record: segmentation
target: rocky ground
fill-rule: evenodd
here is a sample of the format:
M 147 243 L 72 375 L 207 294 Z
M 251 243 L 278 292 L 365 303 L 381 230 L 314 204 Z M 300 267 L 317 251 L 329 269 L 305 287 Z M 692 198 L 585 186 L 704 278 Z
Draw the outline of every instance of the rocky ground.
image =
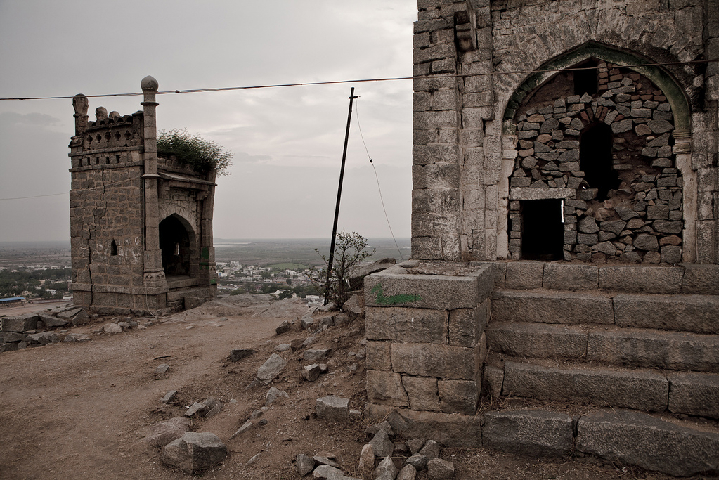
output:
M 89 341 L 64 342 L 0 354 L 0 435 L 3 447 L 0 457 L 0 478 L 49 479 L 169 479 L 193 477 L 163 464 L 161 448 L 151 442 L 159 424 L 175 417 L 185 417 L 191 431 L 214 433 L 226 446 L 229 454 L 223 463 L 204 472 L 204 479 L 299 479 L 297 455 L 328 458 L 348 476 L 362 478 L 358 465 L 362 448 L 372 437 L 372 423 L 361 415 L 365 402 L 363 320 L 338 316 L 341 325 L 331 325 L 333 312 L 316 312 L 308 317 L 309 308 L 298 300 L 271 301 L 269 297 L 242 295 L 214 301 L 192 310 L 160 318 L 96 318 L 92 323 L 63 332 L 89 336 Z M 631 478 L 665 479 L 669 477 L 597 462 L 587 458 L 532 459 L 480 449 L 442 449 L 441 458 L 454 464 L 455 478 L 480 479 L 598 479 Z M 345 420 L 335 421 L 317 416 L 316 399 L 330 395 L 349 399 L 348 410 L 356 410 Z M 258 370 L 274 353 L 286 362 L 272 380 L 266 383 L 257 379 Z M 428 440 L 392 438 L 399 448 L 393 455 L 394 464 L 401 469 L 412 445 Z M 274 388 L 284 393 L 269 403 L 267 394 Z M 317 362 L 319 370 L 306 373 L 304 367 Z M 426 470 L 420 470 L 416 479 L 429 478 Z

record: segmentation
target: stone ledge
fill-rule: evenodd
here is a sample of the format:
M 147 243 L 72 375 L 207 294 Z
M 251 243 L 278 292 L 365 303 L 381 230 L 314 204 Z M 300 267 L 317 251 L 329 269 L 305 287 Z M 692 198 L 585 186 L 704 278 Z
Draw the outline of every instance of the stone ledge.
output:
M 686 476 L 707 473 L 715 473 L 719 468 L 719 434 L 701 431 L 662 420 L 647 414 L 628 411 L 603 411 L 583 416 L 578 420 L 576 446 L 578 451 L 598 456 L 608 460 L 621 462 L 677 476 Z
M 560 456 L 570 454 L 574 448 L 574 433 L 575 421 L 567 414 L 541 410 L 520 410 L 518 411 L 499 411 L 487 412 L 484 416 L 482 435 L 482 446 L 516 454 L 538 456 L 546 455 L 553 456 Z
M 365 412 L 371 421 L 381 421 L 386 419 L 390 424 L 394 432 L 406 438 L 414 438 L 431 439 L 447 447 L 465 447 L 472 448 L 481 447 L 481 417 L 464 415 L 429 412 L 421 412 L 404 409 L 399 409 L 368 403 L 365 407 Z
M 612 299 L 603 295 L 590 295 L 578 293 L 553 291 L 523 291 L 499 290 L 494 292 L 492 300 L 492 322 L 525 322 L 548 323 L 575 324 L 581 323 L 614 324 L 614 312 L 612 306 Z
M 478 273 L 461 276 L 410 274 L 396 274 L 383 272 L 371 275 L 365 278 L 364 296 L 367 307 L 379 307 L 399 306 L 442 310 L 452 310 L 462 308 L 475 308 L 483 299 L 488 297 L 493 285 L 493 281 L 490 269 L 478 267 Z
M 717 321 L 719 309 L 719 296 L 713 295 L 674 295 L 670 297 L 662 295 L 629 295 L 619 294 L 614 297 L 614 303 L 616 322 L 618 326 L 682 331 L 707 334 L 719 334 L 719 321 Z
M 590 404 L 603 407 L 630 408 L 647 411 L 666 411 L 669 391 L 669 385 L 666 377 L 652 371 L 644 370 L 633 370 L 629 371 L 600 368 L 569 368 L 547 367 L 535 364 L 519 363 L 507 361 L 505 365 L 505 374 L 502 395 L 534 398 L 545 401 L 559 400 Z

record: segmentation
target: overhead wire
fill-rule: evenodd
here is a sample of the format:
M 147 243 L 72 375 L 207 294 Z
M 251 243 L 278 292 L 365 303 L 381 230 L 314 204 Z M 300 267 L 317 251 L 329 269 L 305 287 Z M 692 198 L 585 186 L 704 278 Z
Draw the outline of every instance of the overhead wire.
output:
M 362 141 L 369 160 L 369 162 L 373 169 L 376 178 L 377 186 L 381 203 L 388 227 L 400 257 L 400 261 L 404 260 L 402 253 L 392 229 L 385 205 L 380 184 L 378 173 L 370 154 L 366 143 L 363 134 L 359 118 L 359 113 L 358 109 L 359 97 L 355 105 L 356 120 Z
M 563 71 L 597 70 L 597 66 L 575 67 L 551 69 L 522 70 L 508 71 L 497 71 L 467 74 L 436 74 L 375 78 L 371 78 L 331 81 L 307 82 L 298 82 L 277 84 L 206 88 L 198 88 L 179 90 L 165 90 L 154 92 L 158 95 L 215 92 L 291 87 L 335 85 L 357 83 L 382 82 L 404 80 L 411 80 L 423 78 L 460 78 L 499 75 L 528 75 L 538 73 L 557 73 Z M 719 58 L 704 60 L 695 60 L 683 62 L 668 62 L 646 63 L 631 65 L 618 65 L 623 68 L 638 68 L 652 66 L 674 66 L 704 64 L 719 62 Z M 75 95 L 63 95 L 59 96 L 30 96 L 0 97 L 0 101 L 48 100 L 59 99 L 72 99 Z M 126 92 L 105 94 L 84 95 L 88 98 L 115 97 L 126 97 L 141 96 L 144 92 Z

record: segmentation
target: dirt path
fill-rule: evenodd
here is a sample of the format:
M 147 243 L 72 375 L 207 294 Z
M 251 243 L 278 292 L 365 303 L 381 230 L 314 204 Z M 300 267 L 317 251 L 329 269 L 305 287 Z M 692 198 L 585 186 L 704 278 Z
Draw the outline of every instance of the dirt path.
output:
M 170 390 L 193 392 L 206 384 L 208 373 L 217 371 L 232 348 L 253 347 L 274 334 L 274 329 L 287 318 L 249 315 L 229 317 L 221 322 L 213 315 L 185 320 L 181 317 L 146 329 L 112 336 L 94 336 L 92 341 L 80 344 L 66 343 L 2 354 L 0 358 L 0 402 L 0 435 L 4 450 L 0 458 L 0 478 L 177 478 L 174 474 L 157 464 L 157 458 L 148 457 L 146 445 L 138 443 L 138 430 L 148 423 L 148 414 L 158 407 L 159 400 Z M 154 371 L 161 362 L 170 365 L 170 374 L 167 379 L 155 380 Z

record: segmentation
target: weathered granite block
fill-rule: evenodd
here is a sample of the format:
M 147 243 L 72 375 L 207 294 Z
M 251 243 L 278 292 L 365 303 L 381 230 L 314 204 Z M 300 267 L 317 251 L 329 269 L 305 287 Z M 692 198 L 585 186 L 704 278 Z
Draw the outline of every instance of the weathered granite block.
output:
M 570 454 L 574 447 L 574 420 L 568 415 L 561 413 L 537 410 L 520 410 L 516 411 L 492 411 L 485 413 L 482 442 L 484 447 L 488 447 L 503 451 L 524 455 L 551 455 L 558 456 Z
M 433 377 L 448 379 L 475 380 L 477 372 L 475 349 L 454 346 L 434 344 L 398 343 L 392 345 L 391 354 L 393 371 L 416 376 Z
M 367 306 L 402 306 L 418 308 L 429 308 L 437 310 L 452 310 L 460 308 L 475 308 L 480 301 L 487 297 L 493 285 L 493 280 L 490 269 L 479 267 L 479 271 L 476 275 L 466 276 L 394 274 L 380 273 L 371 275 L 365 278 L 365 301 Z
M 715 295 L 719 294 L 719 265 L 697 264 L 684 264 L 684 275 L 682 279 L 682 285 L 681 289 L 682 293 L 691 294 L 704 294 Z
M 426 377 L 415 377 L 406 375 L 402 377 L 402 384 L 407 394 L 409 401 L 409 407 L 414 410 L 441 411 L 440 400 L 438 393 L 437 379 Z
M 598 268 L 599 288 L 604 290 L 637 293 L 677 293 L 681 292 L 682 279 L 684 271 L 683 267 L 621 266 L 602 266 Z
M 598 267 L 590 265 L 567 264 L 557 263 L 547 263 L 544 269 L 543 287 L 549 289 L 571 291 L 596 289 L 598 285 Z
M 36 329 L 37 325 L 38 315 L 30 315 L 3 317 L 1 318 L 2 328 L 2 332 L 22 332 Z
M 504 290 L 494 292 L 492 300 L 492 322 L 520 322 L 561 323 L 570 324 L 581 323 L 585 324 L 589 323 L 614 324 L 614 315 L 611 298 L 599 295 L 587 295 L 579 293 L 546 291 L 536 292 L 529 292 Z
M 370 340 L 390 340 L 417 343 L 447 343 L 447 312 L 443 310 L 424 309 L 395 307 L 366 307 L 365 311 L 366 337 Z
M 474 309 L 459 309 L 449 311 L 449 322 L 448 326 L 449 336 L 449 344 L 452 345 L 468 347 L 474 347 L 479 339 L 487 323 L 489 316 L 489 302 L 487 299 Z
M 445 447 L 457 447 L 472 448 L 481 446 L 481 418 L 477 416 L 462 415 L 401 409 L 368 403 L 365 412 L 371 421 L 387 420 L 395 433 L 407 438 L 415 438 L 432 439 Z
M 708 334 L 719 334 L 719 296 L 697 295 L 674 295 L 669 297 L 661 295 L 615 295 L 614 301 L 616 324 L 622 327 L 633 327 L 683 331 Z
M 372 370 L 391 371 L 391 355 L 390 350 L 391 346 L 391 342 L 382 342 L 368 341 L 365 347 L 366 365 L 367 370 Z
M 687 372 L 677 372 L 668 374 L 669 386 L 669 412 L 702 416 L 719 419 L 719 374 Z
M 594 329 L 589 332 L 587 360 L 615 365 L 630 367 L 719 372 L 719 337 L 710 335 L 699 335 L 682 332 L 667 332 L 643 329 L 619 328 L 617 329 Z
M 366 375 L 367 394 L 370 402 L 383 405 L 398 406 L 405 407 L 409 405 L 406 391 L 403 389 L 401 375 L 397 373 L 372 370 L 367 370 Z
M 473 381 L 453 380 L 438 380 L 439 397 L 441 406 L 441 411 L 445 413 L 457 413 L 467 415 L 473 415 L 475 414 L 480 393 L 477 382 Z
M 626 411 L 606 411 L 583 416 L 578 420 L 576 445 L 578 451 L 598 456 L 611 461 L 617 461 L 677 476 L 685 476 L 714 472 L 719 468 L 719 435 L 674 424 L 643 413 Z
M 510 289 L 520 290 L 542 288 L 543 273 L 545 265 L 545 262 L 538 262 L 519 261 L 515 262 L 508 262 L 506 266 L 506 271 L 505 288 Z
M 668 385 L 667 378 L 652 371 L 640 370 L 629 371 L 593 368 L 557 368 L 511 362 L 506 362 L 502 395 L 535 398 L 542 400 L 562 400 L 604 406 L 631 408 L 647 411 L 664 411 L 667 405 Z
M 489 325 L 486 331 L 488 347 L 492 352 L 518 357 L 547 358 L 585 358 L 587 350 L 587 331 L 585 327 L 576 326 L 529 323 L 494 323 Z

